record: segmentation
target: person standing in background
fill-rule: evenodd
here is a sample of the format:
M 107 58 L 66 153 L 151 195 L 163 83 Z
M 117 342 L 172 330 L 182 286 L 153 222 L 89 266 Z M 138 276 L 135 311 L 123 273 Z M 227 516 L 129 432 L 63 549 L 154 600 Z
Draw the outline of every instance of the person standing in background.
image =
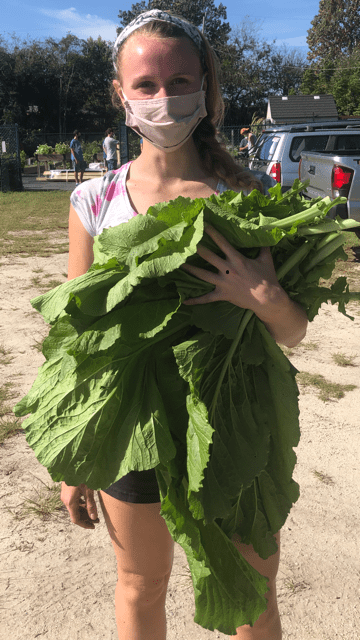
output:
M 256 137 L 250 128 L 244 128 L 239 131 L 241 135 L 245 134 L 245 138 L 241 141 L 239 149 L 239 152 L 242 152 L 247 151 L 248 155 L 250 154 L 253 147 L 255 146 L 256 142 Z
M 73 134 L 74 137 L 70 143 L 71 156 L 73 167 L 76 186 L 83 182 L 83 177 L 86 166 L 83 156 L 80 140 L 81 134 L 78 130 L 75 130 Z M 80 180 L 79 177 L 79 172 L 80 174 Z
M 106 157 L 107 167 L 108 171 L 114 171 L 117 167 L 117 155 L 116 153 L 117 149 L 118 141 L 114 139 L 114 132 L 110 127 L 107 131 L 107 136 L 103 143 L 103 147 L 106 153 Z
M 105 137 L 102 143 L 103 153 L 103 160 L 105 168 L 107 169 L 106 150 L 104 145 L 105 141 L 106 138 L 108 134 L 108 130 L 106 130 L 105 135 Z

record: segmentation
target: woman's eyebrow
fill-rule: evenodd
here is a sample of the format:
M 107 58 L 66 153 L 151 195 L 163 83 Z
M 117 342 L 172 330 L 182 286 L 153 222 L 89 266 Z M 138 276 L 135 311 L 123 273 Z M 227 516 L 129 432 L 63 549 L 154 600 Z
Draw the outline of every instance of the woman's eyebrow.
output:
M 132 78 L 134 83 L 140 82 L 146 80 L 154 80 L 152 79 L 159 77 L 151 74 L 146 74 Z M 190 73 L 187 71 L 181 71 L 173 74 L 168 77 L 167 80 L 172 79 L 176 77 L 183 76 L 194 77 L 194 74 Z

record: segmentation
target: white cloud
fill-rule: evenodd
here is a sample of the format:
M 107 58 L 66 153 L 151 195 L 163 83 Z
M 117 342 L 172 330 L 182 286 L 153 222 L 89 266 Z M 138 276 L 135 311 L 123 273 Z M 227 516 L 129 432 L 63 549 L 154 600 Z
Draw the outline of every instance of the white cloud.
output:
M 40 13 L 52 19 L 51 30 L 56 32 L 59 37 L 64 37 L 68 31 L 80 38 L 85 39 L 91 37 L 95 39 L 100 35 L 102 39 L 109 41 L 115 41 L 116 37 L 116 29 L 118 25 L 112 21 L 104 19 L 96 15 L 86 14 L 80 14 L 75 7 L 70 7 L 72 8 L 55 10 L 43 8 L 37 9 Z

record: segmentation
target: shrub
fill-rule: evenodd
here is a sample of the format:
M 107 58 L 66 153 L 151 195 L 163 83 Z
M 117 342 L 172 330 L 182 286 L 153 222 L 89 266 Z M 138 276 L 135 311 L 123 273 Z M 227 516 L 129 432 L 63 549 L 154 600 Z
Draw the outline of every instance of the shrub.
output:
M 70 147 L 68 143 L 64 143 L 58 142 L 60 143 L 56 143 L 55 148 L 55 152 L 59 154 L 65 154 L 70 153 Z
M 34 153 L 36 154 L 45 155 L 51 154 L 54 153 L 54 149 L 50 146 L 46 144 L 40 144 Z
M 95 141 L 84 143 L 82 146 L 84 160 L 88 163 L 94 162 L 93 161 L 93 155 L 101 152 L 102 150 L 102 140 L 97 140 L 99 141 Z
M 26 158 L 27 158 L 26 154 L 24 150 L 21 150 L 20 153 L 20 160 L 22 169 L 24 169 L 26 162 Z

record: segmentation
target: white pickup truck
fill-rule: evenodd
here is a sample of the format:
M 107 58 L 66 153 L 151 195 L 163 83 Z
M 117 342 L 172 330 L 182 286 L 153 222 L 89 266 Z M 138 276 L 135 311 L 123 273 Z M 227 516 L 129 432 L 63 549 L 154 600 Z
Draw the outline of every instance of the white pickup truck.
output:
M 304 196 L 309 198 L 324 197 L 328 196 L 332 199 L 341 196 L 348 198 L 346 203 L 336 205 L 329 213 L 330 217 L 352 218 L 360 223 L 360 148 L 347 148 L 326 152 L 302 152 L 299 167 L 299 177 L 301 182 L 310 181 Z M 351 145 L 351 138 L 348 138 L 347 147 Z M 360 231 L 356 229 L 355 233 L 360 237 Z

